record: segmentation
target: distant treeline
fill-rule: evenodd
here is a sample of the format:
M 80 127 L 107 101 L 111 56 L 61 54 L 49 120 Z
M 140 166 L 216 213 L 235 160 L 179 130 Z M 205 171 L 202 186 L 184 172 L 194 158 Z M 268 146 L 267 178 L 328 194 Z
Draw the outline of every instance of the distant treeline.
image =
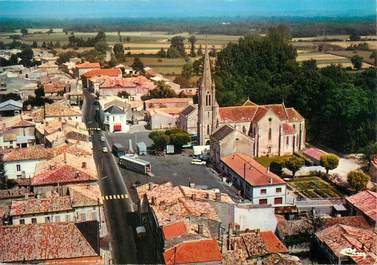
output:
M 337 18 L 319 17 L 306 18 L 296 17 L 280 17 L 226 18 L 188 18 L 178 19 L 156 18 L 122 18 L 67 20 L 40 20 L 26 19 L 0 18 L 0 31 L 5 32 L 13 31 L 24 27 L 45 28 L 63 28 L 67 31 L 85 32 L 102 31 L 165 31 L 173 34 L 183 32 L 208 34 L 243 35 L 257 32 L 262 33 L 267 32 L 269 27 L 281 24 L 286 24 L 290 26 L 292 37 L 303 37 L 327 35 L 344 34 L 348 35 L 354 33 L 361 35 L 372 35 L 376 34 L 375 23 L 375 17 L 341 17 Z

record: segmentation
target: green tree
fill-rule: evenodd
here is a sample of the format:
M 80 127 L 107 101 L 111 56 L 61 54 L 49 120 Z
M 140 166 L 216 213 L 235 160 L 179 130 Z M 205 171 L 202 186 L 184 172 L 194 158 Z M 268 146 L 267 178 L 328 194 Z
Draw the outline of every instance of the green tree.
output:
M 191 76 L 192 78 L 193 70 L 193 65 L 191 61 L 187 62 L 187 63 L 183 65 L 182 72 L 181 74 L 185 79 L 190 80 Z
M 149 134 L 149 138 L 153 141 L 153 148 L 158 151 L 163 151 L 165 148 L 170 142 L 170 137 L 163 132 L 161 131 L 154 131 Z
M 305 163 L 304 159 L 301 158 L 293 155 L 294 156 L 292 156 L 285 160 L 284 165 L 287 168 L 291 171 L 292 171 L 292 177 L 294 178 L 296 173 Z
M 38 48 L 38 44 L 37 41 L 33 41 L 32 46 L 34 48 Z
M 44 40 L 41 46 L 42 48 L 46 48 L 47 46 Z
M 134 60 L 133 64 L 131 66 L 135 71 L 139 72 L 144 73 L 144 65 L 142 61 L 141 61 L 139 57 L 135 57 Z
M 23 49 L 22 49 L 21 53 L 18 54 L 18 57 L 22 60 L 20 61 L 25 67 L 29 67 L 33 65 L 33 60 L 34 54 L 32 49 L 28 46 Z
M 17 65 L 18 63 L 18 56 L 16 54 L 12 54 L 9 59 L 9 60 L 8 64 L 11 65 Z
M 169 49 L 168 47 L 167 53 L 167 57 L 170 58 L 177 58 L 181 57 L 181 55 L 178 49 L 174 48 L 175 47 L 170 47 Z
M 157 88 L 154 89 L 150 91 L 149 95 L 145 96 L 142 97 L 143 100 L 145 100 L 153 98 L 172 98 L 177 97 L 176 93 L 171 89 L 169 85 L 167 85 L 164 81 L 161 81 L 157 82 Z
M 280 158 L 277 158 L 272 161 L 271 162 L 269 166 L 270 167 L 270 171 L 279 176 L 282 176 L 283 172 L 283 168 L 285 164 L 285 160 Z
M 374 66 L 377 66 L 377 51 L 374 50 L 370 55 L 369 57 L 370 59 L 374 59 Z
M 363 154 L 363 158 L 368 164 L 368 169 L 369 169 L 371 162 L 377 155 L 377 143 L 372 143 L 368 145 L 362 150 Z
M 196 35 L 192 35 L 188 38 L 188 42 L 189 41 L 191 46 L 190 49 L 191 47 L 190 51 L 190 55 L 191 57 L 195 57 L 196 55 L 195 49 L 195 45 L 197 41 L 196 37 L 194 36 Z
M 360 41 L 361 38 L 360 35 L 355 32 L 353 32 L 350 36 L 350 38 L 349 36 L 350 41 Z
M 159 52 L 158 51 L 157 55 L 162 58 L 166 58 L 167 57 L 167 53 L 164 48 L 161 48 Z
M 28 30 L 26 28 L 22 28 L 21 31 L 22 35 L 25 36 L 28 34 Z
M 174 48 L 179 52 L 180 56 L 181 57 L 185 57 L 186 55 L 184 43 L 185 38 L 181 36 L 174 36 L 171 40 L 171 44 L 170 48 Z
M 122 92 L 118 92 L 117 96 L 123 98 L 127 98 L 131 95 L 126 91 L 120 91 Z
M 126 37 L 126 42 L 129 42 L 127 43 L 131 42 L 131 37 L 127 36 Z
M 360 70 L 362 67 L 363 62 L 363 58 L 361 56 L 355 55 L 352 57 L 351 58 L 351 62 L 354 68 L 358 70 Z
M 60 42 L 58 41 L 56 42 L 55 43 L 54 48 L 60 48 L 61 46 Z
M 334 154 L 326 154 L 321 156 L 320 161 L 321 166 L 325 168 L 326 170 L 326 175 L 328 175 L 330 169 L 331 170 L 332 170 L 338 167 L 339 161 L 339 157 Z
M 202 45 L 200 44 L 197 51 L 197 55 L 199 56 L 203 56 L 203 54 Z
M 369 179 L 369 178 L 366 174 L 361 171 L 356 170 L 348 173 L 347 177 L 347 181 L 353 189 L 355 189 L 358 193 L 358 191 L 366 189 Z
M 95 44 L 95 49 L 97 53 L 101 54 L 105 54 L 108 49 L 108 46 L 106 42 L 104 41 L 100 41 Z
M 174 130 L 169 130 L 164 133 L 167 135 L 169 135 L 170 139 L 170 144 L 172 144 L 176 147 L 174 148 L 179 150 L 182 149 L 182 146 L 188 143 L 191 139 L 190 135 L 186 132 L 179 129 L 172 129 Z
M 113 51 L 115 56 L 117 60 L 122 61 L 124 58 L 124 48 L 122 43 L 116 43 L 113 48 Z

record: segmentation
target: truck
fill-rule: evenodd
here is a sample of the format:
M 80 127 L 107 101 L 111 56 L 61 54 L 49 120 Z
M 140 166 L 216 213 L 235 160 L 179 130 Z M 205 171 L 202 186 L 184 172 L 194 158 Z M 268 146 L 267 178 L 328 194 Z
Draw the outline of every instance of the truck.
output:
M 151 166 L 150 162 L 134 157 L 124 155 L 119 157 L 119 165 L 127 169 L 135 172 L 140 173 L 147 175 L 151 175 Z
M 145 143 L 144 142 L 140 142 L 136 144 L 137 150 L 138 155 L 147 155 L 147 148 Z
M 119 157 L 120 156 L 125 155 L 126 150 L 127 148 L 121 144 L 119 143 L 113 143 L 112 146 L 112 151 L 114 154 L 115 155 Z

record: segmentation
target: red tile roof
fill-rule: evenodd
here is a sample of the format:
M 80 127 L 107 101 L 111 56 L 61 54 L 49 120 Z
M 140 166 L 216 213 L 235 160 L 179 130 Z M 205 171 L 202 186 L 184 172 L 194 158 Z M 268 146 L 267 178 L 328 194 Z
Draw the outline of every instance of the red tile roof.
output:
M 91 63 L 85 62 L 87 63 L 78 64 L 77 63 L 76 68 L 80 69 L 81 68 L 100 68 L 100 64 L 98 63 Z
M 294 108 L 286 108 L 287 114 L 288 114 L 288 118 L 289 122 L 299 122 L 304 121 L 304 118 L 299 114 L 301 113 L 297 112 Z
M 282 130 L 284 135 L 290 135 L 295 134 L 295 130 L 294 129 L 291 125 L 287 123 L 283 123 L 282 126 Z
M 15 225 L 7 226 L 0 226 L 0 262 L 7 262 L 20 263 L 25 262 L 30 263 L 34 261 L 46 261 L 52 259 L 62 259 L 86 257 L 96 257 L 98 255 L 75 224 L 71 223 L 48 223 L 44 224 Z
M 317 148 L 314 148 L 313 147 L 305 149 L 303 153 L 310 158 L 314 158 L 315 160 L 320 161 L 321 156 L 327 154 L 326 152 Z
M 338 257 L 342 256 L 341 251 L 346 248 L 350 248 L 355 249 L 366 254 L 366 258 L 355 257 L 350 257 L 359 264 L 375 264 L 377 261 L 376 251 L 377 245 L 377 233 L 370 229 L 363 229 L 356 227 L 339 224 L 337 224 L 318 232 L 315 234 L 319 241 L 328 247 L 328 249 L 332 251 L 334 255 Z
M 43 87 L 45 93 L 54 93 L 63 92 L 65 89 L 65 84 L 64 82 L 54 81 L 53 82 L 47 83 L 44 84 Z
M 178 103 L 185 103 L 189 104 L 192 103 L 192 98 L 154 98 L 152 99 L 147 100 L 144 102 L 148 105 L 153 104 L 162 104 L 171 103 L 169 104 Z
M 239 153 L 235 153 L 228 156 L 226 156 L 221 159 L 224 164 L 231 169 L 242 178 L 245 178 L 248 183 L 252 186 L 263 186 L 285 184 L 285 181 L 270 171 L 269 171 L 251 157 L 247 155 Z M 246 176 L 243 175 L 246 173 Z
M 99 69 L 91 70 L 81 75 L 81 77 L 87 78 L 91 78 L 97 76 L 104 76 L 117 77 L 121 75 L 122 73 L 120 69 L 118 68 L 114 68 L 110 69 Z
M 106 78 L 103 83 L 100 84 L 100 89 L 124 88 L 135 88 L 140 87 L 148 90 L 152 90 L 156 87 L 154 83 L 145 77 L 143 76 L 136 76 L 138 77 L 117 78 Z
M 264 231 L 259 233 L 265 245 L 266 249 L 269 253 L 284 253 L 288 252 L 288 250 L 284 244 L 277 238 L 273 232 L 269 231 Z
M 340 224 L 358 227 L 359 228 L 367 229 L 371 228 L 367 221 L 363 216 L 345 216 L 343 217 L 323 218 L 321 220 L 321 229 L 324 229 L 332 226 L 336 224 Z
M 54 212 L 70 211 L 72 209 L 70 197 L 69 196 L 59 197 L 55 197 L 36 199 L 34 198 L 15 201 L 12 201 L 10 213 L 10 216 L 20 216 L 36 214 L 46 214 Z
M 1 159 L 5 162 L 15 161 L 32 160 L 38 160 L 47 159 L 49 155 L 48 149 L 47 149 L 42 146 L 33 146 L 31 147 L 14 149 L 4 154 L 3 159 Z
M 170 240 L 181 236 L 186 234 L 187 232 L 186 226 L 185 226 L 184 222 L 176 222 L 178 223 L 168 224 L 170 225 L 165 225 L 162 227 L 164 239 L 166 240 Z
M 196 240 L 198 241 L 184 242 L 173 247 L 165 251 L 163 255 L 166 265 L 177 264 L 197 263 L 212 262 L 222 262 L 222 257 L 216 240 Z
M 95 178 L 88 174 L 69 165 L 62 164 L 64 165 L 60 165 L 53 169 L 44 171 L 38 174 L 33 177 L 31 185 L 34 186 L 48 185 L 63 184 L 75 183 L 86 182 L 96 180 Z
M 225 107 L 219 108 L 219 112 L 220 118 L 223 123 L 244 122 L 251 122 L 258 109 L 258 107 L 254 106 L 236 106 L 234 107 Z
M 377 216 L 377 193 L 367 190 L 366 191 L 362 191 L 356 194 L 346 198 L 346 201 L 350 204 L 357 208 L 357 209 L 363 213 L 368 217 L 375 222 L 376 222 Z

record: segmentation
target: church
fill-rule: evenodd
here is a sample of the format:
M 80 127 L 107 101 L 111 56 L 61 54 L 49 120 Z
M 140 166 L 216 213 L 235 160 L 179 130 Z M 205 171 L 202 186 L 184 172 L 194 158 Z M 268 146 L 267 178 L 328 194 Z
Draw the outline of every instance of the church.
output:
M 284 103 L 278 104 L 259 105 L 247 100 L 242 106 L 219 107 L 216 98 L 216 90 L 214 82 L 211 75 L 210 61 L 207 48 L 206 48 L 204 60 L 203 73 L 202 79 L 198 91 L 198 104 L 186 107 L 181 113 L 177 121 L 177 127 L 190 133 L 197 136 L 199 145 L 210 145 L 211 135 L 225 125 L 229 126 L 249 137 L 252 142 L 252 147 L 249 154 L 255 157 L 278 155 L 290 155 L 305 148 L 305 119 L 293 108 L 286 107 Z

